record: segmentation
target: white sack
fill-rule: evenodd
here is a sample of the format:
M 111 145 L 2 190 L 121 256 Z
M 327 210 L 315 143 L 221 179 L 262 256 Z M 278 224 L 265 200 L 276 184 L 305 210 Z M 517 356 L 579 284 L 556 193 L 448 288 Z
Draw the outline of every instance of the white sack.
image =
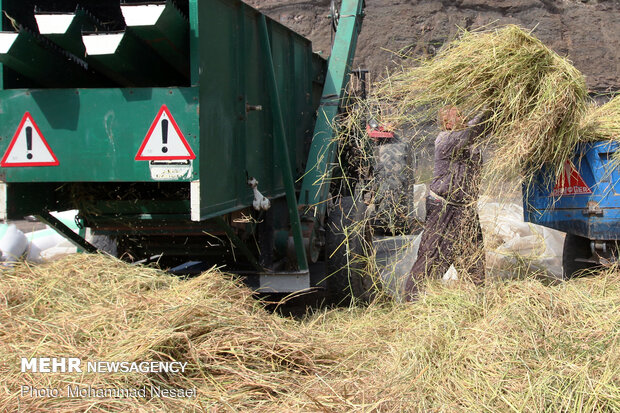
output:
M 487 275 L 499 276 L 503 278 L 511 278 L 519 275 L 515 268 L 516 264 L 524 265 L 528 271 L 545 271 L 550 275 L 561 279 L 562 273 L 562 252 L 565 233 L 523 221 L 523 207 L 515 203 L 498 203 L 483 199 L 478 203 L 480 219 L 485 241 L 487 264 Z
M 3 224 L 0 229 L 0 248 L 1 254 L 0 261 L 8 263 L 15 263 L 24 253 L 28 246 L 28 241 L 25 235 L 19 230 L 18 230 L 14 224 Z
M 381 237 L 374 240 L 374 245 L 376 249 L 376 261 L 379 268 L 381 280 L 386 293 L 398 300 L 400 300 L 409 273 L 416 259 L 421 239 L 421 234 L 416 235 L 393 237 Z

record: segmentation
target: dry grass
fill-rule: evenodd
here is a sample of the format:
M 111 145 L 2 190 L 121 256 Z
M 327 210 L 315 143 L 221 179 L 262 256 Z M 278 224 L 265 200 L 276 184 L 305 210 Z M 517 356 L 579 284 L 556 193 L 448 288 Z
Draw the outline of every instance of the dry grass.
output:
M 411 304 L 377 303 L 365 308 L 350 308 L 322 311 L 298 322 L 267 313 L 252 299 L 250 291 L 214 269 L 190 281 L 181 281 L 155 270 L 132 266 L 101 256 L 75 255 L 51 264 L 32 267 L 25 265 L 0 273 L 0 364 L 4 372 L 0 379 L 0 407 L 5 411 L 43 412 L 62 411 L 288 411 L 442 411 L 611 412 L 620 410 L 620 273 L 614 268 L 598 275 L 548 287 L 533 279 L 493 283 L 478 289 L 468 284 L 446 286 L 431 282 L 418 302 Z M 18 358 L 35 356 L 78 357 L 85 361 L 104 360 L 132 361 L 173 359 L 190 363 L 188 374 L 165 376 L 139 374 L 20 374 Z M 158 385 L 198 389 L 194 399 L 59 399 L 19 397 L 20 385 L 64 386 L 68 383 L 90 384 L 97 387 Z
M 598 106 L 592 105 L 583 121 L 583 132 L 584 140 L 592 141 L 605 140 L 620 140 L 620 96 L 616 96 L 605 104 Z
M 1 273 L 0 300 L 0 362 L 10 371 L 2 377 L 0 403 L 8 411 L 56 411 L 61 407 L 66 411 L 108 411 L 147 410 L 172 411 L 188 408 L 207 408 L 212 405 L 257 406 L 295 388 L 295 376 L 310 374 L 322 359 L 324 350 L 311 348 L 300 331 L 288 327 L 289 321 L 269 316 L 253 298 L 251 292 L 215 270 L 188 281 L 182 281 L 156 270 L 133 266 L 102 256 L 75 255 L 44 266 L 31 267 L 25 264 Z M 182 376 L 164 376 L 137 374 L 61 374 L 55 375 L 18 373 L 20 357 L 78 357 L 85 361 L 121 361 L 168 360 L 187 361 L 191 367 L 189 373 Z M 139 387 L 152 384 L 170 387 L 198 388 L 198 399 L 102 400 L 20 398 L 18 392 L 22 384 L 35 384 L 39 387 L 64 387 L 69 384 L 92 384 L 98 387 Z

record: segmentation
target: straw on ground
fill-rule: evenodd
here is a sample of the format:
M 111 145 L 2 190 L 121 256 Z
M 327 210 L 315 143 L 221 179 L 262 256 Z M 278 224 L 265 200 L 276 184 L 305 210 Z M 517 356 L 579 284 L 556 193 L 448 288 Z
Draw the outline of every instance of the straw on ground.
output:
M 611 412 L 620 410 L 620 273 L 614 268 L 599 275 L 548 287 L 535 280 L 494 282 L 479 290 L 467 284 L 452 286 L 430 283 L 420 301 L 413 304 L 376 303 L 367 308 L 350 308 L 321 311 L 298 322 L 265 312 L 249 290 L 215 269 L 185 282 L 156 270 L 133 266 L 102 256 L 74 255 L 54 263 L 33 267 L 23 264 L 0 273 L 0 364 L 4 368 L 0 381 L 0 406 L 7 411 L 209 411 L 380 411 L 524 411 Z M 169 360 L 188 361 L 189 369 L 184 375 L 128 374 L 26 374 L 19 372 L 19 358 L 39 356 L 78 357 L 85 361 L 105 360 L 118 361 Z M 20 387 L 25 384 L 40 387 L 63 387 L 70 384 L 99 387 L 136 387 L 154 385 L 197 389 L 197 398 L 101 399 L 20 397 Z

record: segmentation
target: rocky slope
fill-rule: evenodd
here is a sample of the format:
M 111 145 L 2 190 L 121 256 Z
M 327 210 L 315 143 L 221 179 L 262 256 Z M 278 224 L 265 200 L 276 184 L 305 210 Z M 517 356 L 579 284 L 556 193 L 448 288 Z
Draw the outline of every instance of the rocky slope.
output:
M 571 0 L 441 0 L 367 0 L 366 15 L 354 65 L 370 69 L 373 76 L 379 76 L 389 68 L 398 65 L 400 59 L 392 53 L 398 51 L 416 55 L 432 53 L 440 45 L 457 34 L 459 27 L 471 29 L 489 25 L 501 25 L 512 23 L 533 30 L 534 34 L 559 53 L 569 57 L 586 76 L 589 87 L 594 91 L 612 91 L 620 89 L 620 0 L 581 1 Z M 260 9 L 268 15 L 312 40 L 316 51 L 323 51 L 325 55 L 329 53 L 332 35 L 328 17 L 330 0 L 245 0 L 250 4 Z

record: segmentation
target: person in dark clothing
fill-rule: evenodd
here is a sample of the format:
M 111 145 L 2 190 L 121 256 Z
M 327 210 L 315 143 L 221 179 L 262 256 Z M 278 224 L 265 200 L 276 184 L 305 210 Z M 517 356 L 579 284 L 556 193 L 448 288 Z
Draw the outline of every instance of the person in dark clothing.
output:
M 405 297 L 409 302 L 417 296 L 421 283 L 426 277 L 439 278 L 454 264 L 461 278 L 469 276 L 474 283 L 479 284 L 484 282 L 484 266 L 483 237 L 477 210 L 477 202 L 479 193 L 482 156 L 479 146 L 479 139 L 484 132 L 486 114 L 480 113 L 465 124 L 456 107 L 446 107 L 439 112 L 439 121 L 442 128 L 435 141 L 434 158 L 434 175 L 430 188 L 430 193 L 426 200 L 426 221 L 418 252 L 418 257 L 411 270 L 405 288 Z

